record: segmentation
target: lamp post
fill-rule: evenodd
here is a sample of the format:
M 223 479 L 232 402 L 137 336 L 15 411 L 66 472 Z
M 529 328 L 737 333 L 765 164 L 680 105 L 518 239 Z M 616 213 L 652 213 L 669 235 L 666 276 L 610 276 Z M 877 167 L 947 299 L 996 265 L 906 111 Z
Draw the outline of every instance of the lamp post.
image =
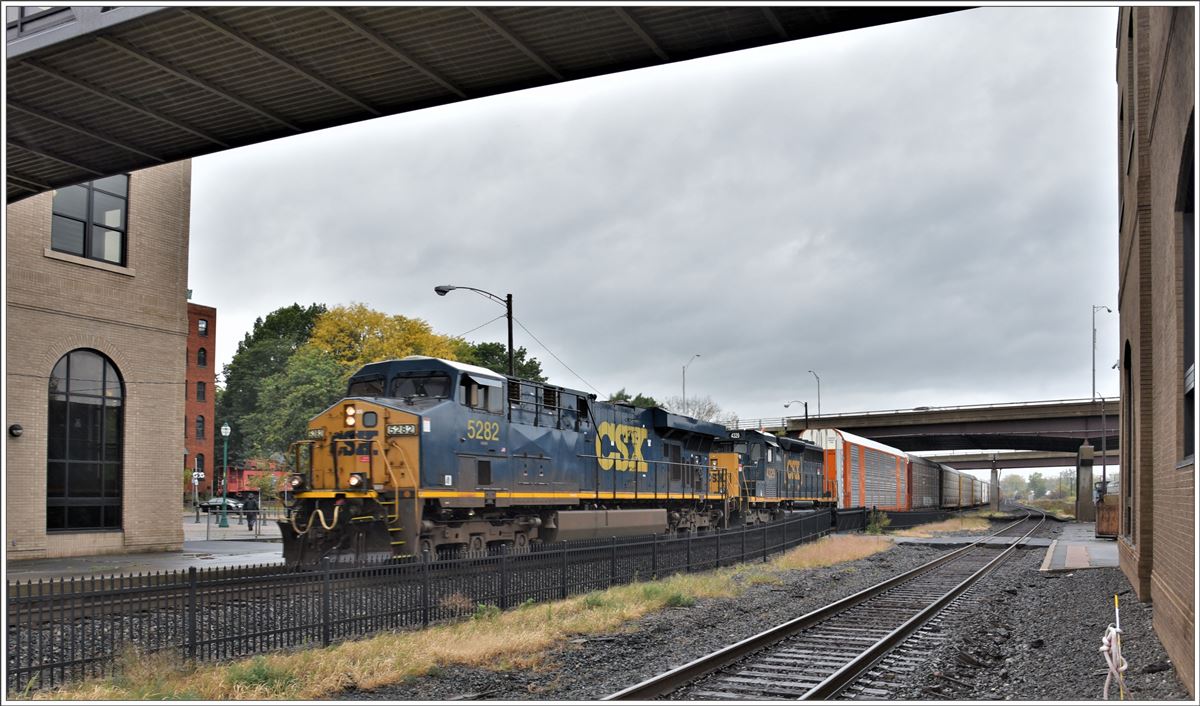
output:
M 696 358 L 700 357 L 700 354 L 694 354 L 692 358 L 682 367 L 682 412 L 685 416 L 687 411 L 686 388 L 686 369 Z
M 792 403 L 798 402 L 804 405 L 805 427 L 806 431 L 809 427 L 808 416 L 808 412 L 807 401 L 793 400 L 789 402 L 784 404 L 785 409 L 786 408 L 790 407 L 791 402 Z
M 221 515 L 218 524 L 219 527 L 228 528 L 227 509 L 228 485 L 228 438 L 231 432 L 231 429 L 228 423 L 224 423 L 220 430 L 223 440 L 223 490 Z
M 471 287 L 446 285 L 441 285 L 434 288 L 435 293 L 443 297 L 449 292 L 456 289 L 465 289 L 479 293 L 506 307 L 508 335 L 508 375 L 515 377 L 513 342 L 512 297 L 511 292 L 503 299 L 487 291 Z
M 813 374 L 816 379 L 817 383 L 817 392 L 818 412 L 818 416 L 821 417 L 820 391 L 820 378 L 814 371 L 810 370 L 807 371 Z
M 1097 336 L 1096 332 L 1095 317 L 1097 310 L 1102 309 L 1106 310 L 1108 313 L 1112 313 L 1111 309 L 1104 305 L 1092 305 L 1092 394 L 1092 401 L 1096 401 L 1095 378 L 1095 362 L 1096 342 Z

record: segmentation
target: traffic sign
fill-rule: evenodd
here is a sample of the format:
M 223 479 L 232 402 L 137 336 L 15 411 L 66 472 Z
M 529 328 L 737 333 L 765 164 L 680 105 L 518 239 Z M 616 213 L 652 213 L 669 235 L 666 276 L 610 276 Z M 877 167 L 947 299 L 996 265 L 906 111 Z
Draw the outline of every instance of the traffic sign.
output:
M 197 480 L 205 478 L 204 472 L 198 471 L 194 471 L 192 475 L 193 480 Z

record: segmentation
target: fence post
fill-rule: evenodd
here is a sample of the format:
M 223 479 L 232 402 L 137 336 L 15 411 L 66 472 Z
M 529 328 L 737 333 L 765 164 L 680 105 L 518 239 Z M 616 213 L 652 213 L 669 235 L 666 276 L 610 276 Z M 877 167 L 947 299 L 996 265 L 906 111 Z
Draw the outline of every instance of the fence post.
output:
M 740 532 L 741 538 L 741 563 L 745 563 L 746 559 L 746 537 L 748 530 L 748 526 L 744 524 L 743 525 Z
M 189 659 L 196 660 L 197 652 L 197 600 L 198 572 L 196 567 L 192 566 L 188 570 L 188 582 L 189 586 L 188 601 L 188 633 L 187 642 Z
M 790 520 L 786 518 L 785 519 L 782 526 L 783 537 L 782 542 L 781 551 L 787 551 L 788 547 L 787 530 Z
M 322 646 L 328 646 L 331 641 L 331 625 L 330 621 L 331 601 L 331 562 L 328 556 L 322 559 L 322 572 L 323 570 L 321 599 L 322 605 Z
M 654 533 L 652 544 L 652 564 L 651 579 L 657 579 L 658 547 L 657 549 L 658 539 L 658 535 Z
M 567 571 L 567 548 L 565 540 L 560 543 L 560 598 L 565 600 L 568 596 Z
M 617 536 L 612 536 L 610 544 L 610 561 L 609 584 L 610 587 L 616 583 L 617 545 Z
M 768 524 L 763 524 L 762 531 L 763 559 L 764 564 L 768 561 Z
M 501 610 L 507 610 L 509 606 L 508 597 L 509 586 L 508 565 L 508 549 L 506 545 L 502 545 L 500 557 L 500 606 Z
M 423 553 L 421 559 L 422 587 L 421 586 L 422 606 L 422 620 L 423 626 L 428 627 L 430 623 L 430 557 L 429 553 Z

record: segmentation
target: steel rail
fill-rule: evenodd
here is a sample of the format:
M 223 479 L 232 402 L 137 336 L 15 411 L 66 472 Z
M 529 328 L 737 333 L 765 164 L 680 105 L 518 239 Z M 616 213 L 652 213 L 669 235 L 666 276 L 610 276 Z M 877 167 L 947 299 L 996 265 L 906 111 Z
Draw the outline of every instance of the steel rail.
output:
M 858 605 L 898 585 L 935 569 L 944 564 L 962 556 L 987 540 L 996 537 L 1030 519 L 1028 513 L 1025 518 L 1009 524 L 994 533 L 915 568 L 748 638 L 605 697 L 601 700 L 646 700 L 666 695 L 710 673 L 723 668 L 848 609 Z M 1019 539 L 1004 551 L 1010 551 L 1019 544 Z
M 825 700 L 834 697 L 864 674 L 889 652 L 908 638 L 952 601 L 993 570 L 1045 522 L 1044 513 L 1041 521 L 1018 539 L 1013 542 L 993 559 L 932 603 L 865 650 L 857 657 L 836 671 L 800 697 L 801 700 Z

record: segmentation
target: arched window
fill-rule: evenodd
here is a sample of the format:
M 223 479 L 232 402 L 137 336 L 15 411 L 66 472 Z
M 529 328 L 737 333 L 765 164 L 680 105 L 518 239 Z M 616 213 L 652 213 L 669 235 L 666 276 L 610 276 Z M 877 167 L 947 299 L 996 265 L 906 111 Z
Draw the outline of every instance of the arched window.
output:
M 206 367 L 207 363 L 207 352 L 205 348 L 200 348 L 197 353 L 197 366 L 202 367 Z
M 196 383 L 196 401 L 206 401 L 206 383 L 201 381 Z
M 123 380 L 109 358 L 93 350 L 77 349 L 62 357 L 54 367 L 50 377 L 47 467 L 47 532 L 104 529 L 119 529 L 122 525 L 123 403 Z
M 196 417 L 195 424 L 195 439 L 200 440 L 205 440 L 205 418 L 202 414 Z
M 195 470 L 204 473 L 205 471 L 205 458 L 203 454 L 197 454 L 195 457 Z

